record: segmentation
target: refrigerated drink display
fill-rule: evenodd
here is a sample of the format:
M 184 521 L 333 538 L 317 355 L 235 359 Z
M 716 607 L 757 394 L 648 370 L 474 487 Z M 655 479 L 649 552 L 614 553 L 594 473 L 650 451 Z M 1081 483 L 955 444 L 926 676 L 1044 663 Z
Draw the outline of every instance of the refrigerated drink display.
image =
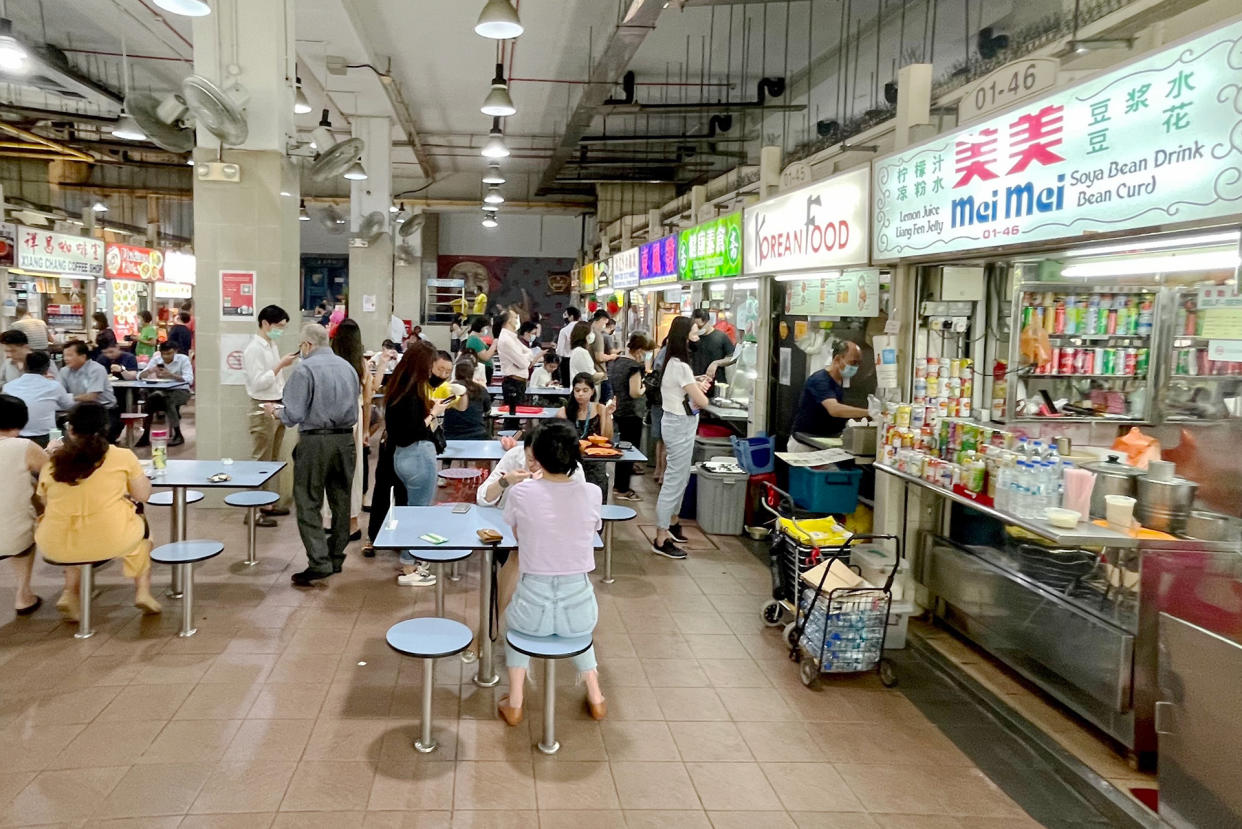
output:
M 1230 323 L 1234 311 L 1200 307 L 1200 286 L 1189 286 L 1175 289 L 1175 310 L 1168 359 L 1167 381 L 1161 388 L 1161 407 L 1166 421 L 1213 421 L 1242 417 L 1242 362 L 1213 359 L 1210 345 L 1215 340 L 1228 340 L 1237 335 Z
M 1023 283 L 1014 306 L 1013 326 L 1028 340 L 1042 329 L 1049 347 L 1035 360 L 1021 349 L 1022 336 L 1013 339 L 1010 364 L 1021 368 L 1009 374 L 1007 410 L 1017 420 L 1053 417 L 1064 420 L 1150 421 L 1151 405 L 1148 377 L 1160 295 L 1155 288 L 1122 286 L 1103 288 L 1067 283 Z

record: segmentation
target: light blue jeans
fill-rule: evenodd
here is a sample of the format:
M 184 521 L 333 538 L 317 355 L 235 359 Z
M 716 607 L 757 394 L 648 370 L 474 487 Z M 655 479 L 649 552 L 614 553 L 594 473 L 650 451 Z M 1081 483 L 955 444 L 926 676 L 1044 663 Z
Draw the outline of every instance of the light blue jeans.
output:
M 679 512 L 691 472 L 694 445 L 699 419 L 698 415 L 675 414 L 665 411 L 662 416 L 662 436 L 666 447 L 667 459 L 664 477 L 659 493 L 656 506 L 657 528 L 667 530 Z
M 593 586 L 586 574 L 555 576 L 528 574 L 521 575 L 513 597 L 506 610 L 506 624 L 509 629 L 532 636 L 581 636 L 593 633 L 598 620 L 598 606 Z M 597 669 L 597 664 L 593 646 L 571 659 L 580 674 Z M 506 644 L 506 663 L 509 668 L 529 669 L 531 658 Z
M 425 440 L 401 447 L 396 447 L 394 454 L 394 469 L 407 491 L 407 503 L 411 506 L 431 506 L 434 500 L 438 471 L 435 447 L 433 441 Z M 401 551 L 400 558 L 403 563 L 412 564 L 417 560 L 407 551 Z

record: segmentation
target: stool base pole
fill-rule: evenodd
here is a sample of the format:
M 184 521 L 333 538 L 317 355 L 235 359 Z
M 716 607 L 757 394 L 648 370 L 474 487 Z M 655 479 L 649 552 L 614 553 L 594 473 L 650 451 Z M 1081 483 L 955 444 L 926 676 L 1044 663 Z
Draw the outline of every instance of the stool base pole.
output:
M 244 564 L 248 566 L 253 566 L 257 564 L 257 560 L 255 556 L 256 550 L 256 538 L 258 509 L 250 506 L 249 511 L 248 542 L 247 557 Z
M 191 637 L 197 632 L 193 624 L 193 580 L 191 563 L 182 563 L 174 566 L 174 572 L 179 573 L 182 586 L 181 626 L 178 636 L 184 638 Z
M 432 701 L 434 686 L 434 659 L 427 658 L 423 660 L 424 667 L 422 701 L 422 712 L 421 737 L 413 743 L 415 750 L 420 753 L 430 753 L 436 750 L 438 745 L 432 736 Z
M 611 584 L 615 582 L 612 572 L 613 555 L 612 554 L 612 541 L 613 521 L 605 522 L 604 533 L 604 545 L 605 551 L 603 584 Z
M 445 577 L 444 566 L 443 562 L 437 562 L 435 568 L 436 581 L 435 588 L 435 610 L 437 616 L 443 618 L 445 614 L 444 608 L 445 604 L 445 590 L 444 581 Z
M 91 602 L 93 590 L 93 565 L 88 564 L 82 566 L 82 571 L 80 577 L 79 597 L 80 605 L 78 631 L 73 635 L 77 639 L 87 639 L 94 635 L 91 617 Z
M 547 755 L 555 754 L 560 748 L 555 736 L 555 705 L 556 659 L 545 659 L 545 684 L 543 737 L 537 746 L 540 752 Z
M 461 568 L 461 561 L 454 561 L 450 566 L 450 572 L 449 577 L 451 581 L 456 582 L 460 581 L 462 577 Z
M 494 547 L 488 546 L 482 549 L 480 580 L 480 624 L 476 637 L 479 649 L 476 671 L 473 681 L 476 686 L 488 688 L 496 686 L 499 682 L 500 678 L 494 667 L 492 644 L 490 632 L 490 613 L 492 601 L 492 573 L 494 557 Z
M 172 491 L 172 496 L 170 530 L 170 540 L 174 543 L 186 540 L 187 536 L 186 521 L 186 488 L 181 486 L 173 486 Z M 183 594 L 182 572 L 179 566 L 173 566 L 171 584 L 165 596 L 174 599 L 181 599 Z

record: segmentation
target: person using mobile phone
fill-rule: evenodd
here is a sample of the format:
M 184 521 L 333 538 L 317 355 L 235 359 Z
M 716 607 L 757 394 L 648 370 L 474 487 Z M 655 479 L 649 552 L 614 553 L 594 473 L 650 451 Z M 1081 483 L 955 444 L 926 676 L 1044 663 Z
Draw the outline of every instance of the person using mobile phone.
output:
M 297 351 L 282 356 L 279 345 L 290 319 L 288 313 L 278 305 L 268 305 L 260 310 L 257 319 L 257 332 L 243 351 L 242 362 L 246 391 L 252 402 L 247 425 L 251 441 L 251 459 L 257 461 L 277 461 L 281 459 L 285 428 L 283 423 L 276 415 L 276 407 L 282 400 L 287 371 L 297 359 Z M 279 499 L 269 507 L 260 510 L 255 525 L 262 527 L 276 527 L 276 517 L 289 515 L 292 501 L 290 471 L 283 470 L 263 487 L 279 493 Z

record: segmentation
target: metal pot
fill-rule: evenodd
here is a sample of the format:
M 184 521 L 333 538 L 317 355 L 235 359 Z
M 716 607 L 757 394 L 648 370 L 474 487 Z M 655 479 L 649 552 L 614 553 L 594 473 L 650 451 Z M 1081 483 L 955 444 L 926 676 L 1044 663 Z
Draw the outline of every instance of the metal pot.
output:
M 1184 531 L 1187 519 L 1197 492 L 1198 483 L 1182 478 L 1176 478 L 1166 481 L 1161 481 L 1145 476 L 1137 479 L 1137 503 L 1135 507 L 1135 516 L 1144 527 L 1164 532 L 1180 534 Z
M 1184 534 L 1189 537 L 1206 541 L 1237 542 L 1242 541 L 1242 519 L 1224 514 L 1201 510 L 1192 510 L 1187 517 Z
M 1136 479 L 1144 474 L 1143 470 L 1121 463 L 1119 455 L 1109 455 L 1105 461 L 1082 464 L 1082 468 L 1094 473 L 1096 477 L 1092 492 L 1090 506 L 1090 516 L 1094 518 L 1106 518 L 1106 504 L 1105 499 L 1107 495 L 1120 495 L 1130 497 L 1136 497 Z

